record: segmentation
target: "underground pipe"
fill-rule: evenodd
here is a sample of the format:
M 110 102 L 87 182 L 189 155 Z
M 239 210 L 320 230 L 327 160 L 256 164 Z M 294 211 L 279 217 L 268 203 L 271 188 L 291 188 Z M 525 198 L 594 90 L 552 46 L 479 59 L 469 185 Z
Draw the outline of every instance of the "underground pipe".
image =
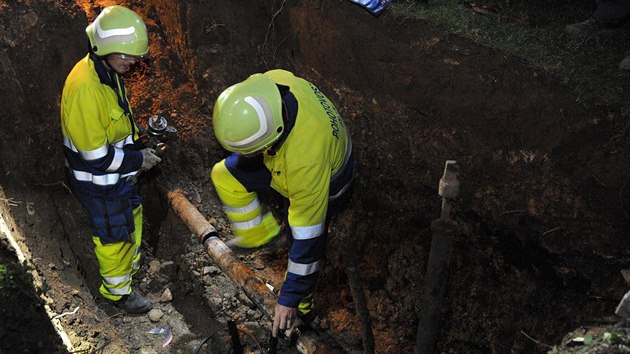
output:
M 188 200 L 180 190 L 167 193 L 173 209 L 182 220 L 203 244 L 207 252 L 229 278 L 242 287 L 245 292 L 256 305 L 271 319 L 273 311 L 276 301 L 275 294 L 269 290 L 264 281 L 257 277 L 251 269 L 238 260 L 233 251 L 223 242 L 218 237 L 218 233 L 215 229 Z
M 273 312 L 277 299 L 276 295 L 269 289 L 263 280 L 256 276 L 253 270 L 242 263 L 228 246 L 218 238 L 218 232 L 189 201 L 180 189 L 168 193 L 169 200 L 173 209 L 184 223 L 204 245 L 206 251 L 229 278 L 243 289 L 246 294 L 263 312 L 270 321 L 273 317 Z M 302 354 L 337 352 L 314 333 L 297 333 L 296 347 Z M 288 338 L 295 337 L 296 333 L 289 330 L 285 333 Z M 299 318 L 298 322 L 294 328 L 299 327 Z

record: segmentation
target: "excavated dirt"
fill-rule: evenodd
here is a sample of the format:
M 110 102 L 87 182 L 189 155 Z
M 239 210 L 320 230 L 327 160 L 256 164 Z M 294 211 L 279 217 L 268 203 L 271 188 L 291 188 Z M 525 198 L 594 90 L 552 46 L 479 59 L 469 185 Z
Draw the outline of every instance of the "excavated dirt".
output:
M 231 234 L 209 180 L 209 168 L 224 155 L 211 132 L 212 105 L 221 90 L 253 73 L 281 66 L 313 81 L 336 105 L 352 134 L 358 165 L 356 184 L 346 210 L 333 219 L 325 264 L 316 296 L 318 317 L 314 328 L 338 351 L 358 352 L 361 347 L 360 326 L 341 255 L 349 247 L 357 254 L 378 353 L 413 352 L 431 236 L 430 223 L 441 214 L 437 186 L 447 160 L 459 161 L 461 186 L 454 214 L 462 229 L 455 240 L 437 347 L 443 353 L 537 353 L 550 349 L 539 343 L 558 344 L 566 333 L 584 324 L 615 323 L 614 307 L 628 288 L 621 271 L 629 267 L 628 172 L 630 165 L 626 116 L 617 107 L 597 106 L 586 109 L 554 75 L 442 31 L 423 19 L 409 18 L 392 11 L 376 17 L 347 1 L 250 1 L 247 5 L 229 0 L 195 1 L 144 0 L 124 2 L 144 17 L 150 33 L 151 58 L 137 67 L 127 81 L 139 123 L 162 111 L 178 130 L 159 169 L 143 182 L 146 263 L 133 284 L 151 299 L 163 316 L 155 321 L 145 316 L 125 316 L 98 297 L 99 274 L 85 214 L 64 183 L 59 101 L 65 76 L 86 51 L 85 26 L 110 1 L 0 0 L 0 95 L 0 175 L 2 214 L 21 247 L 27 249 L 28 269 L 44 282 L 27 296 L 0 287 L 3 323 L 0 327 L 0 352 L 99 352 L 116 353 L 195 352 L 207 338 L 201 352 L 225 353 L 233 350 L 227 324 L 231 319 L 238 325 L 241 342 L 253 353 L 267 348 L 270 325 L 263 313 L 221 272 L 169 206 L 166 192 L 180 188 L 227 240 Z M 286 248 L 238 255 L 267 282 L 278 290 L 286 262 Z M 31 326 L 47 306 L 68 335 L 66 350 L 50 326 Z M 163 349 L 163 337 L 148 332 L 157 326 L 172 330 L 173 342 Z M 0 261 L 7 262 L 9 245 L 2 241 Z M 289 342 L 281 342 L 280 352 L 296 352 Z M 9 308 L 31 309 L 26 316 Z M 168 288 L 174 299 L 162 298 Z

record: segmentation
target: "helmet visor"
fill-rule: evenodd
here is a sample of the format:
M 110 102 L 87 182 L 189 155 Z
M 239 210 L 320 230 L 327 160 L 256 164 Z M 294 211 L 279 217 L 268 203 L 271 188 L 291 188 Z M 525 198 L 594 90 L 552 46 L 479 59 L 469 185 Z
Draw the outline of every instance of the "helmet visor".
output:
M 134 60 L 135 61 L 140 61 L 147 58 L 149 56 L 147 55 L 131 55 L 119 53 L 114 53 L 109 55 L 112 56 L 121 60 L 128 61 Z

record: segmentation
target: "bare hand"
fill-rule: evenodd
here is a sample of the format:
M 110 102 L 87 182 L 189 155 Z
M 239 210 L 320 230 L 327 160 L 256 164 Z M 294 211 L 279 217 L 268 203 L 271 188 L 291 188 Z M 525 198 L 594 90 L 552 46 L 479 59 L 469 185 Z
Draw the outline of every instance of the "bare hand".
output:
M 275 337 L 277 336 L 279 330 L 283 331 L 290 328 L 294 323 L 296 316 L 296 309 L 287 307 L 279 304 L 276 304 L 274 311 L 274 317 L 272 329 L 272 336 Z

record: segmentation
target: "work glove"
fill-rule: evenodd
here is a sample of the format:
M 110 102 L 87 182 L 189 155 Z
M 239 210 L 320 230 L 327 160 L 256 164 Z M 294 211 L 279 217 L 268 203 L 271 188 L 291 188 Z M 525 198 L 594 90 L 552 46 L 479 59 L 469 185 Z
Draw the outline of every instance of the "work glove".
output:
M 156 165 L 160 162 L 161 162 L 161 158 L 155 154 L 155 150 L 150 148 L 146 148 L 141 150 L 141 151 L 143 157 L 142 164 L 140 170 L 142 171 L 146 171 L 150 169 Z

